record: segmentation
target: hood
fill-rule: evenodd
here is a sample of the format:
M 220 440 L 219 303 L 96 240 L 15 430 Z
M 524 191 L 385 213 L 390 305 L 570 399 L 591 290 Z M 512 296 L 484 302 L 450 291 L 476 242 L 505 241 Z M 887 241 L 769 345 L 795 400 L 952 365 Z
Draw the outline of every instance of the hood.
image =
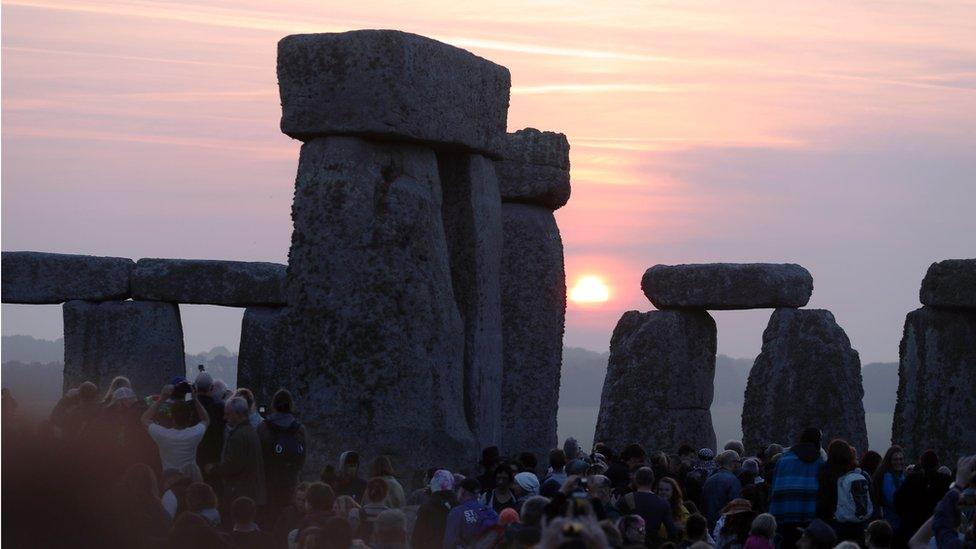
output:
M 266 420 L 277 427 L 286 428 L 290 426 L 295 420 L 294 415 L 290 414 L 275 412 L 268 416 Z M 340 457 L 340 462 L 342 462 L 344 458 Z
M 816 461 L 821 457 L 820 448 L 811 443 L 801 443 L 793 446 L 790 450 L 800 458 L 803 461 L 807 463 L 812 463 Z

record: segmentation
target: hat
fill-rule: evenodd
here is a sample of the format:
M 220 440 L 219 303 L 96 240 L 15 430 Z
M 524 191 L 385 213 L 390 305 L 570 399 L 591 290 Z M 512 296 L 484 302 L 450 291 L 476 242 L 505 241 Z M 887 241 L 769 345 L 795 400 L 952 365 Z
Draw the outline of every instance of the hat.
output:
M 510 508 L 505 508 L 499 515 L 498 523 L 504 526 L 515 523 L 519 522 L 520 518 L 519 514 L 514 509 Z
M 529 494 L 534 495 L 538 495 L 540 486 L 540 483 L 537 476 L 533 473 L 529 472 L 521 472 L 515 475 L 515 481 L 519 486 L 523 490 Z
M 449 491 L 454 489 L 454 477 L 451 472 L 443 469 L 441 469 L 434 472 L 429 483 L 430 490 L 432 493 L 442 491 Z
M 754 458 L 748 458 L 742 462 L 741 467 L 743 471 L 750 472 L 755 474 L 759 474 L 759 462 Z
M 214 381 L 211 375 L 205 371 L 198 374 L 195 379 L 195 385 L 198 390 L 205 393 L 210 391 L 213 386 Z
M 169 384 L 175 387 L 187 381 L 185 377 L 181 376 L 177 376 L 171 379 Z
M 729 502 L 722 510 L 722 515 L 726 516 L 753 511 L 752 506 L 750 501 L 742 498 L 736 498 Z
M 703 448 L 698 451 L 698 458 L 703 461 L 711 461 L 715 456 L 714 452 L 708 448 Z
M 113 392 L 112 397 L 112 403 L 117 402 L 125 399 L 136 398 L 136 395 L 132 389 L 128 387 L 120 387 Z
M 832 547 L 836 544 L 837 538 L 833 529 L 821 519 L 815 519 L 805 528 L 801 529 L 804 535 L 814 540 L 820 546 Z

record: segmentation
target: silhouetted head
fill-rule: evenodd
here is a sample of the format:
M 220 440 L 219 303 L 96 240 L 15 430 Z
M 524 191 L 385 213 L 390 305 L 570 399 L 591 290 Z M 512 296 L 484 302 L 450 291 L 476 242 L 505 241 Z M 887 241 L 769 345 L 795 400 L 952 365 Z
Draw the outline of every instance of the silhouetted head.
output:
M 461 501 L 466 501 L 479 498 L 480 492 L 480 484 L 476 478 L 470 477 L 464 479 L 460 484 L 458 499 Z
M 372 477 L 367 483 L 365 494 L 365 503 L 380 503 L 385 500 L 389 492 L 389 485 L 386 480 L 380 477 Z
M 288 390 L 280 389 L 274 394 L 272 401 L 272 409 L 276 412 L 284 414 L 293 414 L 295 405 L 292 395 Z
M 646 488 L 653 489 L 655 481 L 655 476 L 653 470 L 649 467 L 641 467 L 635 472 L 634 481 L 638 488 Z
M 239 497 L 232 503 L 231 514 L 235 525 L 245 526 L 254 523 L 256 515 L 256 504 L 250 497 Z
M 370 469 L 370 474 L 375 477 L 391 477 L 395 476 L 393 465 L 391 459 L 386 455 L 380 455 L 373 459 Z
M 217 508 L 217 497 L 214 491 L 208 484 L 197 482 L 189 485 L 186 490 L 185 495 L 187 510 L 196 513 L 206 509 Z
M 307 510 L 316 511 L 329 511 L 333 508 L 335 501 L 335 495 L 333 490 L 329 485 L 322 482 L 311 482 L 305 492 L 305 505 Z
M 822 431 L 818 428 L 812 427 L 808 427 L 801 432 L 799 436 L 798 443 L 807 443 L 812 444 L 819 448 L 822 444 Z
M 567 462 L 567 458 L 563 449 L 555 448 L 549 452 L 549 460 L 550 466 L 555 473 L 563 470 Z
M 78 388 L 78 395 L 81 402 L 88 403 L 96 400 L 98 390 L 96 385 L 93 382 L 87 381 L 81 384 Z

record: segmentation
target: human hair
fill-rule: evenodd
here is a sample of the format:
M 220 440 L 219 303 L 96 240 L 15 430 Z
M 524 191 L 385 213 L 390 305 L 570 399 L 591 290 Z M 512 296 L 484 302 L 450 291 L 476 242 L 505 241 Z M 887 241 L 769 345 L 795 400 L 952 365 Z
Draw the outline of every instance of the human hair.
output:
M 619 547 L 623 545 L 623 538 L 620 531 L 617 528 L 613 521 L 605 519 L 599 522 L 599 526 L 601 527 L 610 547 Z
M 114 392 L 119 388 L 124 387 L 131 388 L 131 383 L 128 377 L 122 376 L 116 376 L 111 382 L 106 393 L 102 399 L 102 403 L 106 404 L 112 401 Z
M 871 546 L 881 548 L 887 548 L 891 546 L 893 535 L 893 530 L 890 524 L 884 520 L 875 520 L 868 525 L 865 532 L 867 540 Z
M 407 532 L 407 519 L 405 514 L 401 511 L 397 509 L 388 509 L 379 513 L 374 524 L 374 541 L 378 543 L 402 543 L 406 541 L 405 537 Z
M 609 546 L 603 530 L 593 517 L 576 517 L 572 518 L 556 518 L 546 526 L 543 532 L 540 547 L 552 548 L 563 547 L 578 547 L 582 549 L 601 549 Z
M 659 483 L 666 483 L 671 486 L 672 492 L 669 502 L 673 515 L 677 515 L 678 511 L 679 511 L 684 499 L 684 495 L 678 482 L 674 479 L 670 477 L 662 477 L 659 481 Z
M 851 541 L 842 541 L 833 547 L 836 549 L 860 549 L 860 545 L 858 543 Z
M 386 455 L 378 455 L 372 462 L 370 467 L 372 476 L 377 477 L 393 477 L 395 474 L 391 459 Z
M 534 472 L 538 464 L 537 458 L 535 454 L 531 452 L 523 452 L 519 454 L 519 455 L 517 460 L 522 469 L 526 471 Z
M 523 502 L 520 513 L 521 522 L 526 526 L 539 527 L 545 513 L 545 509 L 550 501 L 547 497 L 537 495 L 530 497 Z
M 775 517 L 768 513 L 762 513 L 755 517 L 752 522 L 750 530 L 750 535 L 757 535 L 772 540 L 776 534 L 777 524 Z
M 120 487 L 126 492 L 128 496 L 138 499 L 150 499 L 159 500 L 159 490 L 156 476 L 153 470 L 147 465 L 143 463 L 136 463 L 129 467 L 125 472 L 119 483 Z
M 295 406 L 292 394 L 287 389 L 280 389 L 273 395 L 272 402 L 272 409 L 283 414 L 292 414 Z
M 634 443 L 625 447 L 621 454 L 621 460 L 625 462 L 629 461 L 631 459 L 637 459 L 641 461 L 645 461 L 647 456 L 646 452 L 641 445 Z
M 170 407 L 170 414 L 173 420 L 174 426 L 178 429 L 184 429 L 191 426 L 195 417 L 193 408 L 191 408 L 190 403 L 183 401 L 174 402 Z
M 655 476 L 653 470 L 649 467 L 640 467 L 635 474 L 635 484 L 639 487 L 653 487 L 655 482 Z
M 720 467 L 728 468 L 732 466 L 739 458 L 739 453 L 734 450 L 725 450 L 719 454 L 715 459 L 715 463 Z
M 563 449 L 559 448 L 555 448 L 551 450 L 550 449 L 549 458 L 550 465 L 553 471 L 561 471 L 566 465 L 567 461 L 567 457 Z
M 83 402 L 91 402 L 96 399 L 98 390 L 96 385 L 90 381 L 86 381 L 79 385 L 78 390 L 79 399 Z
M 829 474 L 833 482 L 842 475 L 852 470 L 856 467 L 856 460 L 854 451 L 848 443 L 841 439 L 834 439 L 829 444 L 827 450 L 827 459 L 825 467 Z
M 236 414 L 240 415 L 247 416 L 250 410 L 250 406 L 245 398 L 240 396 L 235 396 L 228 400 L 227 402 L 230 407 Z
M 813 444 L 819 448 L 821 445 L 823 436 L 822 432 L 819 428 L 811 427 L 806 427 L 798 436 L 797 443 L 799 444 L 806 443 Z
M 198 512 L 208 508 L 217 508 L 217 496 L 211 487 L 207 484 L 200 482 L 194 482 L 189 485 L 186 490 L 185 495 L 187 510 L 191 512 Z
M 726 515 L 724 525 L 720 532 L 723 537 L 734 537 L 743 543 L 747 539 L 756 514 L 753 510 Z
M 686 539 L 696 541 L 704 538 L 707 533 L 708 527 L 707 518 L 698 513 L 696 513 L 689 516 L 686 522 L 685 529 L 685 535 Z
M 360 506 L 351 496 L 343 495 L 335 499 L 335 507 L 340 515 L 348 518 L 350 511 L 361 508 Z
M 736 452 L 738 456 L 745 456 L 745 449 L 744 445 L 741 441 L 737 440 L 728 440 L 724 446 L 723 450 L 732 450 Z
M 253 499 L 245 496 L 239 497 L 233 501 L 231 511 L 232 518 L 235 524 L 248 524 L 253 523 L 256 515 L 256 505 Z
M 364 500 L 369 503 L 379 503 L 385 500 L 389 492 L 389 485 L 386 480 L 380 477 L 372 477 L 367 483 Z
M 683 444 L 679 446 L 678 452 L 678 456 L 682 457 L 689 456 L 693 457 L 697 454 L 697 450 L 689 444 Z
M 865 453 L 861 458 L 858 467 L 867 474 L 873 477 L 883 459 L 879 453 L 872 450 Z
M 194 380 L 194 384 L 198 392 L 206 395 L 210 393 L 214 386 L 214 381 L 211 375 L 207 371 L 203 371 L 198 373 Z
M 874 491 L 874 496 L 876 496 L 876 501 L 880 502 L 880 496 L 883 492 L 884 477 L 886 473 L 893 472 L 892 464 L 895 454 L 901 453 L 904 458 L 904 451 L 900 445 L 892 445 L 887 450 L 879 465 L 872 476 L 872 483 Z
M 255 405 L 255 398 L 252 391 L 247 388 L 239 388 L 235 391 L 234 396 L 243 398 L 247 402 L 248 411 L 254 409 Z
M 306 503 L 312 510 L 325 511 L 331 510 L 335 502 L 335 495 L 333 489 L 329 485 L 322 482 L 313 482 L 308 485 L 305 496 Z
M 611 446 L 603 442 L 599 442 L 594 445 L 593 452 L 603 455 L 608 461 L 612 461 L 616 457 L 614 452 Z
M 480 494 L 480 484 L 477 478 L 472 477 L 468 477 L 461 480 L 460 486 L 461 490 L 476 497 Z
M 503 463 L 495 468 L 494 473 L 496 477 L 500 474 L 503 474 L 507 476 L 510 484 L 514 481 L 515 474 L 509 464 Z
M 662 451 L 656 451 L 650 455 L 649 461 L 652 466 L 659 467 L 667 467 L 668 463 L 668 459 L 666 454 Z
M 640 515 L 634 514 L 628 514 L 630 515 L 625 515 L 619 518 L 616 525 L 621 534 L 626 538 L 626 534 L 629 528 L 633 526 L 647 525 L 645 521 Z

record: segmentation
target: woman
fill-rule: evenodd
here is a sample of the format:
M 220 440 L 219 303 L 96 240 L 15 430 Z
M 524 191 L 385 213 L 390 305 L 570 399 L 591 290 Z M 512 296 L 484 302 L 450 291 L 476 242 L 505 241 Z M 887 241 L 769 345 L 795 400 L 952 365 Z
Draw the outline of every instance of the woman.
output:
M 717 535 L 715 549 L 741 549 L 745 544 L 750 534 L 751 527 L 756 515 L 749 500 L 737 498 L 729 502 L 723 509 L 722 516 L 724 520 L 720 530 Z
M 187 487 L 185 496 L 187 511 L 199 515 L 207 521 L 209 525 L 215 528 L 220 528 L 221 520 L 220 514 L 217 508 L 218 504 L 216 495 L 213 490 L 208 484 L 202 483 L 192 483 Z
M 677 481 L 670 477 L 665 477 L 658 480 L 656 494 L 667 500 L 671 508 L 672 520 L 679 530 L 683 532 L 690 513 L 684 504 L 682 491 Z M 667 539 L 667 533 L 666 529 L 662 524 L 660 535 L 660 539 Z
M 839 541 L 852 541 L 863 544 L 863 533 L 873 512 L 873 504 L 870 493 L 870 480 L 857 466 L 855 451 L 845 440 L 835 439 L 827 447 L 827 460 L 820 472 L 816 508 L 817 517 L 826 522 L 833 528 Z M 868 516 L 857 516 L 861 512 Z
M 743 549 L 774 549 L 774 541 L 777 525 L 774 515 L 764 513 L 757 516 L 752 523 L 749 537 L 744 545 Z
M 238 396 L 244 398 L 248 405 L 249 411 L 248 419 L 252 427 L 257 428 L 263 420 L 262 416 L 258 413 L 257 408 L 256 400 L 252 392 L 246 388 L 239 388 L 234 394 L 234 396 Z
M 378 477 L 373 477 L 368 481 L 364 495 L 360 523 L 358 531 L 361 539 L 367 540 L 371 538 L 376 520 L 380 513 L 390 508 L 385 503 L 389 493 L 388 485 L 385 479 Z
M 371 476 L 385 479 L 388 485 L 389 490 L 389 494 L 386 502 L 387 506 L 393 509 L 399 509 L 405 507 L 406 503 L 406 498 L 404 490 L 401 484 L 396 480 L 393 466 L 389 457 L 385 455 L 380 455 L 375 458 L 371 465 Z
M 904 482 L 905 458 L 903 449 L 897 445 L 893 445 L 888 449 L 873 476 L 873 489 L 875 498 L 880 509 L 882 518 L 887 521 L 894 531 L 898 531 L 901 525 L 900 518 L 895 509 L 895 494 Z
M 481 503 L 487 507 L 492 508 L 495 512 L 500 514 L 504 509 L 509 508 L 519 511 L 519 501 L 512 489 L 515 478 L 512 468 L 506 464 L 502 464 L 495 468 L 495 487 L 482 495 Z

